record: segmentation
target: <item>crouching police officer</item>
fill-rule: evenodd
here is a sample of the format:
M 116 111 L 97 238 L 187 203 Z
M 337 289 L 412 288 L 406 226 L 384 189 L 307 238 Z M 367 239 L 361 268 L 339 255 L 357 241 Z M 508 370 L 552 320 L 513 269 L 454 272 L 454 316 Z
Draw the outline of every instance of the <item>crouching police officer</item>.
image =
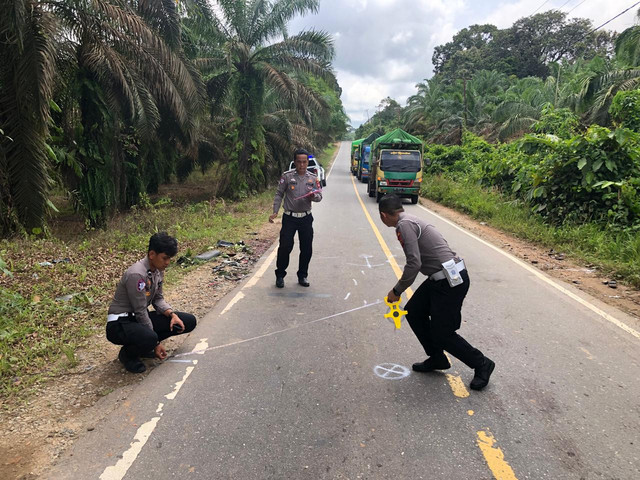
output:
M 299 266 L 297 271 L 298 283 L 306 288 L 310 285 L 307 278 L 308 274 L 308 268 L 312 254 L 313 230 L 313 218 L 311 214 L 311 203 L 322 201 L 321 187 L 317 176 L 307 170 L 308 162 L 308 152 L 302 148 L 294 152 L 295 171 L 284 173 L 280 180 L 275 196 L 273 206 L 273 214 L 268 217 L 271 224 L 277 216 L 281 203 L 284 198 L 284 214 L 282 220 L 276 266 L 276 285 L 279 289 L 284 287 L 284 279 L 289 262 L 289 257 L 294 245 L 294 237 L 297 230 L 300 244 Z
M 163 297 L 163 285 L 164 271 L 178 251 L 177 240 L 161 231 L 150 238 L 147 256 L 128 268 L 118 284 L 113 300 L 108 309 L 106 332 L 107 340 L 122 347 L 118 357 L 128 371 L 140 374 L 147 369 L 139 357 L 165 359 L 167 355 L 166 350 L 160 342 L 168 337 L 190 332 L 196 327 L 196 316 L 187 313 L 175 312 Z M 156 311 L 149 312 L 148 307 L 151 303 Z
M 388 294 L 388 300 L 393 303 L 399 300 L 402 293 L 414 282 L 419 271 L 428 276 L 405 306 L 407 312 L 406 319 L 429 357 L 423 362 L 413 364 L 413 371 L 424 372 L 447 369 L 452 366 L 443 351 L 448 352 L 474 370 L 475 374 L 470 384 L 471 389 L 480 390 L 486 386 L 496 364 L 455 332 L 461 327 L 461 308 L 469 287 L 469 276 L 463 261 L 450 248 L 447 242 L 435 228 L 416 216 L 404 213 L 401 199 L 393 194 L 382 197 L 379 206 L 380 218 L 387 227 L 395 227 L 397 236 L 406 256 L 406 264 L 401 278 Z M 443 264 L 452 260 L 455 262 L 457 272 L 450 283 L 444 269 Z

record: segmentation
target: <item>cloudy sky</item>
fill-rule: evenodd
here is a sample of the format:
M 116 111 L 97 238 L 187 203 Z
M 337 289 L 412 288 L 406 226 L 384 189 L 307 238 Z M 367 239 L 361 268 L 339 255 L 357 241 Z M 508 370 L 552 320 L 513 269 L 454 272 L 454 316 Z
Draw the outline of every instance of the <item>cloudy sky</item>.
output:
M 343 91 L 342 100 L 353 126 L 357 126 L 375 113 L 376 107 L 384 97 L 390 96 L 403 105 L 408 97 L 415 93 L 415 84 L 432 75 L 431 59 L 434 47 L 450 41 L 455 33 L 469 25 L 489 23 L 501 28 L 507 28 L 520 18 L 551 9 L 560 9 L 573 17 L 589 18 L 596 28 L 634 4 L 633 0 L 486 0 L 322 0 L 318 14 L 296 19 L 290 24 L 290 35 L 309 28 L 327 31 L 334 36 L 336 48 L 335 69 Z M 636 11 L 640 6 L 636 6 L 603 28 L 621 31 L 634 24 Z

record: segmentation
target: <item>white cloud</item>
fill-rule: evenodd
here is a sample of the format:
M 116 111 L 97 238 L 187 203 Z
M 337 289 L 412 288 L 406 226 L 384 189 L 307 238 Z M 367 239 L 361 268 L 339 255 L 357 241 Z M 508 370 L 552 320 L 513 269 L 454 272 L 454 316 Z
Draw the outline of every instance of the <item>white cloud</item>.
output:
M 609 0 L 588 0 L 584 2 L 580 0 L 572 0 L 568 3 L 564 0 L 554 0 L 546 3 L 536 14 L 553 9 L 558 9 L 569 14 L 569 18 L 586 18 L 591 20 L 595 28 L 603 24 L 630 6 L 631 3 Z M 507 28 L 519 19 L 533 14 L 540 5 L 537 1 L 533 3 L 529 0 L 507 1 L 502 0 L 498 3 L 492 11 L 477 23 L 490 23 L 495 25 L 499 28 Z M 635 7 L 605 26 L 604 29 L 621 31 L 633 25 L 637 9 Z

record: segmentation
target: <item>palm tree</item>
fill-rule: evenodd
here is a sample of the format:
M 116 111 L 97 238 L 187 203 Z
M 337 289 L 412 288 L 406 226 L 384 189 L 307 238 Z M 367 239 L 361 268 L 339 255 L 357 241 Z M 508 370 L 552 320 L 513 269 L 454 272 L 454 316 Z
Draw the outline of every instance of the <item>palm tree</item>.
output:
M 127 193 L 135 183 L 140 183 L 141 164 L 128 162 L 121 136 L 159 141 L 158 128 L 172 133 L 161 137 L 161 141 L 182 145 L 185 151 L 193 150 L 198 114 L 204 98 L 204 86 L 196 69 L 189 62 L 181 47 L 180 15 L 174 2 L 99 0 L 86 1 L 64 0 L 14 0 L 9 10 L 4 9 L 0 15 L 0 32 L 5 43 L 0 58 L 6 66 L 0 74 L 0 127 L 6 134 L 0 140 L 0 178 L 9 188 L 3 188 L 1 203 L 15 210 L 18 221 L 29 228 L 43 226 L 46 210 L 50 160 L 55 159 L 79 175 L 71 180 L 80 193 L 79 200 L 94 222 L 116 203 L 122 206 L 136 202 L 138 191 Z M 54 142 L 58 156 L 47 144 L 52 117 L 50 109 L 53 105 L 56 111 L 53 115 L 62 132 Z M 52 103 L 54 96 L 61 108 Z M 63 77 L 56 80 L 56 71 Z
M 332 40 L 327 33 L 312 30 L 289 36 L 286 25 L 295 15 L 317 12 L 320 0 L 278 0 L 273 3 L 265 0 L 218 0 L 218 9 L 208 9 L 206 15 L 211 19 L 207 35 L 213 42 L 203 49 L 208 55 L 198 59 L 197 63 L 206 76 L 207 88 L 215 107 L 219 106 L 227 96 L 233 111 L 239 120 L 236 144 L 230 147 L 234 171 L 233 188 L 240 190 L 257 188 L 263 181 L 262 167 L 266 156 L 263 121 L 265 113 L 265 100 L 270 89 L 288 101 L 312 108 L 318 107 L 317 99 L 307 87 L 295 78 L 295 73 L 311 74 L 334 82 L 330 63 L 334 53 Z
M 523 132 L 529 131 L 534 123 L 539 120 L 544 107 L 549 104 L 554 105 L 556 81 L 554 77 L 548 77 L 546 81 L 536 77 L 528 77 L 517 80 L 505 93 L 505 98 L 496 109 L 493 119 L 500 124 L 498 135 L 501 140 L 508 138 Z
M 56 26 L 55 18 L 41 3 L 34 0 L 16 0 L 10 3 L 5 2 L 0 17 L 0 35 L 2 39 L 0 79 L 0 213 L 2 230 L 15 229 L 16 223 L 25 226 L 29 231 L 42 226 L 46 212 L 47 193 L 50 185 L 48 149 L 46 142 L 50 117 L 50 103 L 56 79 L 56 52 L 58 48 L 55 38 Z
M 604 125 L 610 125 L 609 109 L 613 99 L 618 91 L 634 90 L 640 87 L 640 26 L 636 25 L 625 30 L 617 38 L 615 44 L 616 58 L 612 61 L 597 61 L 590 64 L 588 69 L 582 74 L 580 87 L 575 96 L 575 104 L 580 108 L 586 111 L 588 121 Z M 640 18 L 640 10 L 637 17 Z
M 180 16 L 175 3 L 142 1 L 122 3 L 111 0 L 99 0 L 87 3 L 64 0 L 47 0 L 61 21 L 61 29 L 69 40 L 74 62 L 73 76 L 67 84 L 69 89 L 64 96 L 67 101 L 65 112 L 70 113 L 77 109 L 81 111 L 82 138 L 75 141 L 83 147 L 80 157 L 84 170 L 80 191 L 85 208 L 90 214 L 92 221 L 99 221 L 111 206 L 109 198 L 121 208 L 136 203 L 140 191 L 145 189 L 142 177 L 145 163 L 149 164 L 150 178 L 164 180 L 172 173 L 179 149 L 189 156 L 196 156 L 197 125 L 205 94 L 200 75 L 182 50 Z M 117 139 L 126 134 L 143 141 L 144 146 L 135 159 L 126 157 L 127 146 Z M 93 125 L 102 125 L 97 131 Z

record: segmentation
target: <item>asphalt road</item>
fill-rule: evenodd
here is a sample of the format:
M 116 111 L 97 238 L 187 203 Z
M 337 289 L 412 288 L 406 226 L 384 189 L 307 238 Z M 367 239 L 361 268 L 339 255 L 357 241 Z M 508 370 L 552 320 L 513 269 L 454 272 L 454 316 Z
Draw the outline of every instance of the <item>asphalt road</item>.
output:
M 422 374 L 410 373 L 411 364 L 426 357 L 405 321 L 399 331 L 384 315 L 388 310 L 381 300 L 395 283 L 394 261 L 404 266 L 404 257 L 394 232 L 379 221 L 376 203 L 349 174 L 347 142 L 341 148 L 320 204 L 314 204 L 314 251 L 307 289 L 294 283 L 298 257 L 294 254 L 284 290 L 274 288 L 274 245 L 250 277 L 205 317 L 177 355 L 153 371 L 124 402 L 117 392 L 102 400 L 102 408 L 119 401 L 115 411 L 75 443 L 72 450 L 47 477 L 58 479 L 360 479 L 640 479 L 640 326 L 637 321 L 533 270 L 419 206 L 406 204 L 405 210 L 425 218 L 439 229 L 468 265 L 472 285 L 464 307 L 461 334 L 498 364 L 488 387 L 479 393 L 467 389 L 474 372 L 454 358 L 449 372 Z

